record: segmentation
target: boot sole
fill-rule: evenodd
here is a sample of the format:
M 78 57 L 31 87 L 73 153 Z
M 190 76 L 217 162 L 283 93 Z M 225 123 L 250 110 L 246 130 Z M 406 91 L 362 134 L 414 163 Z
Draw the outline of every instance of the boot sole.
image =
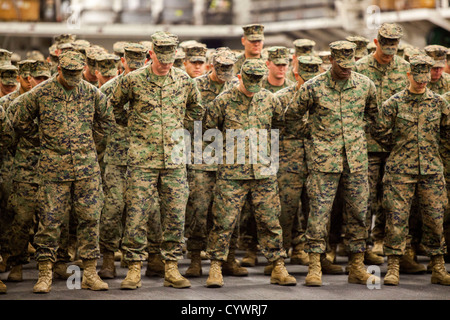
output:
M 274 284 L 282 286 L 296 286 L 297 282 L 290 282 L 284 283 L 280 281 L 276 280 L 271 280 L 270 284 Z
M 431 283 L 433 284 L 437 284 L 441 285 L 450 286 L 450 283 L 444 283 L 438 279 L 431 278 Z
M 120 289 L 128 290 L 132 290 L 140 288 L 142 285 L 141 281 L 140 281 L 136 284 L 121 284 Z
M 188 288 L 192 287 L 191 286 L 191 284 L 181 285 L 176 285 L 170 282 L 165 280 L 164 282 L 164 286 L 167 287 L 171 287 L 179 289 Z
M 81 288 L 83 289 L 95 291 L 107 291 L 109 288 L 108 287 L 104 288 L 94 289 L 88 286 L 84 285 L 82 285 Z
M 223 286 L 224 284 L 225 283 L 218 284 L 220 283 L 210 283 L 205 286 L 208 288 L 219 288 Z
M 388 281 L 386 282 L 385 280 L 383 284 L 389 286 L 397 286 L 400 284 L 397 282 L 392 282 Z

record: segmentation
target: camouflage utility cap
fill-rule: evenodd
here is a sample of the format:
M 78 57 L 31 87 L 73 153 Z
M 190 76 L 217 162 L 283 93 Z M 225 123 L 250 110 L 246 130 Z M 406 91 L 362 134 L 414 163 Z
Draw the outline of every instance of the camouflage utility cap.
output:
M 263 41 L 264 39 L 264 26 L 260 24 L 250 24 L 242 27 L 242 28 L 244 32 L 244 36 L 250 41 Z
M 424 48 L 426 54 L 432 58 L 433 58 L 435 62 L 434 67 L 445 67 L 447 62 L 447 48 L 443 46 L 439 45 L 429 45 Z
M 10 65 L 5 65 L 0 67 L 0 80 L 3 85 L 16 85 L 17 81 L 17 77 L 19 74 L 19 70 L 16 66 Z
M 73 42 L 72 44 L 75 50 L 76 50 L 86 55 L 86 49 L 90 47 L 90 43 L 89 41 L 80 39 Z
M 431 68 L 434 64 L 434 60 L 430 57 L 426 55 L 422 54 L 418 55 L 415 55 L 410 58 L 410 63 L 411 73 L 413 77 L 416 82 L 421 83 L 430 82 L 431 80 Z
M 177 36 L 169 33 L 163 32 L 157 32 L 152 35 L 153 49 L 159 62 L 166 64 L 172 63 L 175 61 L 175 57 L 177 49 L 178 41 Z
M 11 64 L 11 60 L 12 52 L 9 51 L 5 49 L 0 49 L 0 66 L 4 65 L 8 65 Z
M 220 47 L 213 53 L 212 62 L 214 67 L 217 75 L 221 80 L 226 81 L 230 80 L 233 76 L 234 72 L 233 67 L 237 60 L 235 54 L 227 47 Z
M 296 39 L 293 43 L 293 44 L 295 48 L 295 52 L 297 56 L 304 55 L 312 54 L 314 46 L 316 45 L 315 41 L 308 39 Z
M 19 74 L 22 78 L 26 78 L 30 75 L 32 62 L 33 63 L 36 61 L 34 60 L 27 59 L 29 60 L 24 60 L 19 62 L 18 64 L 19 70 Z
M 320 73 L 320 66 L 321 66 L 323 62 L 321 58 L 313 56 L 301 56 L 297 58 L 298 64 L 297 73 L 306 81 L 314 77 Z
M 207 49 L 205 46 L 201 45 L 192 45 L 194 46 L 190 46 L 185 49 L 186 60 L 187 60 L 191 62 L 206 62 L 206 57 Z
M 335 41 L 330 44 L 331 57 L 335 60 L 340 67 L 345 68 L 352 68 L 355 63 L 355 56 L 356 44 L 348 41 Z
M 64 53 L 62 53 L 59 57 L 59 66 L 67 70 L 81 70 L 84 68 L 85 64 L 85 60 L 84 55 L 79 52 L 75 51 L 68 51 Z
M 242 80 L 246 89 L 250 92 L 255 93 L 259 92 L 261 90 L 261 86 L 264 75 L 267 73 L 267 69 L 266 65 L 262 59 L 246 59 L 241 68 L 241 72 Z
M 142 44 L 134 43 L 127 43 L 124 47 L 124 57 L 128 65 L 131 69 L 137 69 L 141 68 L 144 64 L 146 57 L 147 52 L 146 52 L 145 48 Z
M 120 57 L 123 57 L 124 53 L 124 47 L 129 43 L 125 41 L 118 41 L 113 44 L 113 50 L 114 54 L 115 54 Z
M 105 54 L 99 54 L 96 58 L 96 70 L 98 70 L 101 75 L 105 77 L 112 77 L 116 75 L 117 75 L 117 64 L 120 59 L 117 55 L 113 54 L 109 54 L 103 53 Z
M 361 58 L 368 54 L 368 50 L 367 46 L 370 40 L 362 36 L 350 36 L 346 38 L 346 40 L 354 43 L 357 45 L 355 53 L 355 57 L 357 58 Z
M 401 26 L 395 23 L 383 23 L 378 31 L 378 40 L 381 47 L 382 52 L 387 55 L 395 55 L 397 52 L 400 38 L 403 36 L 403 30 Z
M 67 43 L 71 43 L 75 41 L 76 40 L 76 36 L 71 34 L 62 34 L 58 36 L 55 36 L 54 41 L 55 39 L 56 44 Z
M 45 58 L 43 54 L 39 51 L 37 50 L 33 50 L 28 52 L 27 51 L 26 58 L 30 60 L 41 60 L 41 61 L 45 60 Z
M 37 60 L 32 63 L 30 71 L 30 75 L 35 78 L 39 77 L 43 77 L 43 76 L 48 78 L 51 77 L 50 66 L 48 62 L 46 61 Z
M 405 49 L 404 58 L 405 60 L 409 62 L 410 58 L 415 55 L 424 54 L 426 53 L 417 48 L 413 47 L 408 47 Z
M 290 51 L 288 48 L 280 46 L 276 46 L 268 49 L 268 60 L 273 62 L 273 63 L 277 65 L 282 64 L 289 64 L 290 60 L 290 55 L 291 57 Z

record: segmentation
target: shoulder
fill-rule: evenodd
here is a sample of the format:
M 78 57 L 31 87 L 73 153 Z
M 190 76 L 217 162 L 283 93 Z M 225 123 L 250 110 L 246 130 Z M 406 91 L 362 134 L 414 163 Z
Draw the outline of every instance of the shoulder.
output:
M 355 64 L 355 69 L 360 70 L 367 68 L 367 67 L 372 59 L 373 59 L 373 55 L 372 54 L 368 54 L 370 55 L 367 55 L 358 60 Z
M 397 69 L 399 69 L 403 71 L 408 71 L 410 67 L 410 64 L 406 60 L 401 57 L 397 55 L 395 55 L 394 58 L 394 63 Z

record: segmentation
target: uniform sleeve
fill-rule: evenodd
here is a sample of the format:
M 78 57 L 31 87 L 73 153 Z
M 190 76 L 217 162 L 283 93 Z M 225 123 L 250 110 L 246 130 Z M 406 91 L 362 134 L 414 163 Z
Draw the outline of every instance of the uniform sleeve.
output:
M 18 135 L 22 135 L 26 137 L 31 140 L 33 144 L 37 146 L 39 145 L 39 141 L 33 140 L 32 137 L 36 134 L 37 126 L 34 121 L 38 117 L 39 109 L 37 99 L 35 95 L 36 91 L 33 90 L 28 93 L 22 95 L 13 102 L 14 106 L 9 106 L 16 110 L 14 115 L 11 121 L 15 131 Z
M 186 111 L 184 121 L 184 126 L 189 132 L 193 133 L 194 121 L 202 121 L 204 114 L 205 110 L 202 104 L 201 94 L 197 86 L 197 84 L 194 79 L 189 79 L 190 88 L 187 99 L 186 107 Z
M 0 106 L 0 147 L 2 150 L 8 147 L 9 147 L 13 140 L 13 129 L 12 125 L 5 112 L 2 106 Z
M 374 126 L 376 123 L 378 117 L 379 109 L 377 101 L 376 89 L 375 85 L 373 81 L 369 81 L 369 90 L 368 95 L 366 100 L 365 117 L 366 120 L 369 127 Z
M 128 118 L 127 111 L 124 106 L 133 98 L 131 97 L 132 91 L 128 88 L 130 88 L 130 77 L 124 75 L 118 82 L 114 89 L 112 91 L 107 102 L 111 109 L 117 122 L 125 126 Z
M 96 90 L 96 102 L 95 115 L 94 119 L 97 125 L 98 130 L 100 134 L 107 135 L 115 130 L 116 121 L 115 120 L 113 111 L 112 106 L 108 104 L 106 96 L 99 90 Z
M 222 100 L 220 95 L 214 99 L 211 105 L 211 107 L 206 110 L 203 122 L 203 130 L 205 131 L 209 129 L 217 129 L 221 130 L 222 129 L 223 121 L 223 115 L 222 110 L 223 100 Z
M 296 123 L 302 123 L 304 116 L 309 109 L 313 106 L 314 100 L 312 95 L 313 91 L 311 84 L 306 83 L 300 87 L 294 95 L 292 100 L 285 107 L 284 113 L 284 117 L 286 125 L 293 122 Z
M 393 96 L 381 105 L 376 116 L 371 121 L 369 127 L 371 136 L 382 146 L 387 150 L 391 150 L 394 144 L 393 139 L 393 127 L 394 127 L 398 109 L 397 105 L 396 96 Z
M 445 102 L 443 102 L 441 122 L 440 145 L 440 152 L 444 165 L 446 176 L 450 175 L 450 103 L 450 94 L 443 95 Z

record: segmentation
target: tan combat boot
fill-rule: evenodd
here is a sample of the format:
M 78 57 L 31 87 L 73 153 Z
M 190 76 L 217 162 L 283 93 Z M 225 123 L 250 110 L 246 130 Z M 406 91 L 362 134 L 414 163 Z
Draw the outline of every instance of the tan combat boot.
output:
M 209 274 L 208 278 L 206 282 L 206 286 L 209 288 L 215 288 L 222 287 L 224 284 L 221 266 L 222 266 L 222 262 L 218 260 L 211 260 Z
M 38 262 L 38 268 L 39 272 L 38 276 L 38 280 L 34 287 L 33 288 L 33 292 L 36 293 L 47 293 L 51 291 L 52 277 L 52 268 L 53 264 L 51 261 L 47 260 L 47 261 Z
M 190 252 L 190 256 L 191 262 L 185 274 L 186 277 L 200 277 L 202 274 L 201 258 L 201 254 L 200 250 L 191 250 Z
M 321 264 L 320 260 L 321 254 L 319 253 L 309 253 L 309 262 L 308 273 L 305 279 L 305 285 L 308 286 L 322 286 L 322 278 L 321 280 L 322 275 Z
M 290 262 L 291 264 L 300 265 L 308 265 L 309 263 L 309 258 L 308 254 L 304 251 L 304 243 L 299 243 L 293 247 L 290 258 Z
M 142 262 L 140 261 L 131 261 L 127 263 L 128 265 L 128 271 L 126 277 L 121 283 L 120 289 L 136 289 L 141 287 L 141 270 Z
M 82 289 L 87 289 L 95 291 L 101 291 L 108 290 L 108 284 L 101 279 L 98 274 L 96 269 L 97 263 L 97 259 L 88 259 L 83 261 L 83 274 L 81 286 Z
M 384 263 L 384 258 L 375 254 L 371 249 L 367 249 L 364 254 L 364 263 L 368 265 L 380 265 Z
M 437 255 L 431 257 L 432 263 L 432 268 L 431 283 L 433 284 L 450 285 L 450 275 L 446 270 L 445 268 L 443 255 Z
M 276 284 L 284 286 L 295 286 L 297 282 L 295 278 L 289 274 L 285 266 L 284 259 L 280 258 L 273 262 L 273 268 L 270 281 L 271 284 Z
M 5 294 L 7 291 L 7 287 L 0 279 L 0 294 Z
M 245 268 L 240 266 L 236 259 L 234 250 L 230 250 L 228 254 L 227 260 L 222 264 L 222 271 L 223 275 L 238 276 L 248 276 L 248 270 Z
M 320 255 L 320 259 L 321 269 L 323 274 L 342 274 L 344 273 L 344 269 L 339 265 L 334 264 L 325 256 L 327 255 L 323 253 Z
M 420 264 L 416 262 L 415 257 L 415 253 L 412 247 L 407 247 L 405 251 L 405 254 L 401 257 L 400 262 L 400 272 L 402 273 L 411 274 L 415 274 L 426 273 L 426 266 Z
M 176 261 L 167 260 L 166 262 L 165 260 L 165 272 L 164 285 L 165 287 L 184 288 L 189 288 L 191 285 L 190 281 L 181 275 L 178 269 L 178 262 Z
M 161 253 L 149 253 L 147 262 L 147 266 L 145 274 L 148 277 L 152 277 L 154 276 L 164 278 L 165 270 L 165 265 L 161 257 Z
M 257 263 L 258 262 L 257 257 L 257 250 L 253 249 L 248 249 L 246 252 L 245 256 L 242 259 L 240 265 L 244 267 L 254 267 Z
M 103 261 L 102 266 L 98 274 L 102 279 L 114 279 L 116 276 L 115 259 L 115 255 L 113 251 L 105 251 L 103 254 Z
M 330 244 L 330 251 L 326 253 L 326 258 L 333 264 L 335 264 L 336 260 L 337 252 L 337 244 Z
M 377 255 L 380 256 L 384 256 L 384 241 L 382 240 L 375 240 L 373 245 L 372 252 Z
M 350 283 L 367 285 L 367 281 L 370 280 L 374 284 L 380 280 L 377 277 L 370 274 L 367 271 L 364 264 L 364 252 L 359 253 L 352 253 L 350 256 L 349 266 L 348 271 L 349 269 L 348 282 Z
M 53 269 L 53 273 L 56 279 L 60 279 L 67 280 L 72 274 L 67 272 L 67 264 L 62 261 L 57 261 L 54 266 Z
M 12 282 L 19 282 L 23 281 L 23 269 L 21 264 L 18 265 L 14 266 L 13 266 L 8 276 L 7 281 Z
M 384 279 L 384 285 L 388 285 L 397 286 L 399 285 L 399 274 L 400 262 L 401 256 L 397 255 L 391 255 L 389 256 L 388 257 L 388 265 L 387 272 Z

